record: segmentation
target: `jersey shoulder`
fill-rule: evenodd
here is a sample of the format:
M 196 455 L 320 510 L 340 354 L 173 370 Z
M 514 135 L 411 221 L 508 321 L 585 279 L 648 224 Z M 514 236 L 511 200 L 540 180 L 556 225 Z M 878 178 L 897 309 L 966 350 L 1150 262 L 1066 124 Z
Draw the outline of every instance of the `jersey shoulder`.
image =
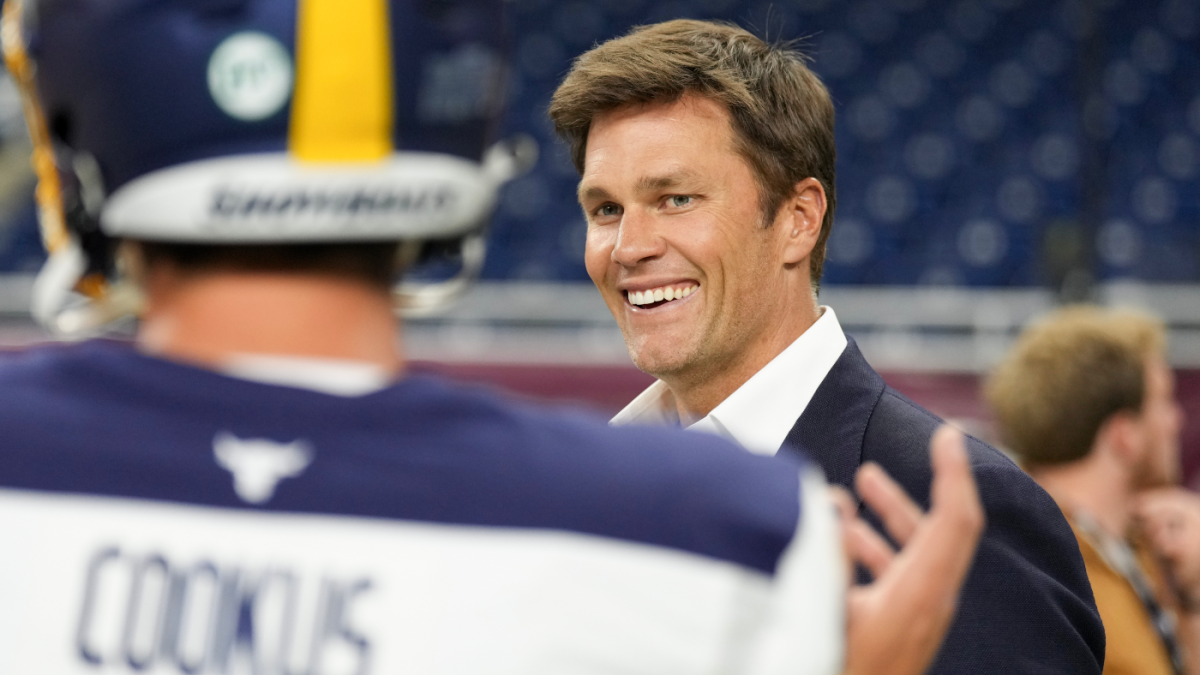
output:
M 548 501 L 543 512 L 578 523 L 578 527 L 628 539 L 656 543 L 733 561 L 770 573 L 796 532 L 800 518 L 801 473 L 812 470 L 791 459 L 760 457 L 712 435 L 675 429 L 644 427 L 611 427 L 599 419 L 583 413 L 507 401 L 478 388 L 431 381 L 422 384 L 441 393 L 424 399 L 439 410 L 422 413 L 434 434 L 457 418 L 459 451 L 473 455 L 463 463 L 486 469 L 493 478 L 501 477 L 511 493 L 539 494 Z
M 556 529 L 662 546 L 724 560 L 770 573 L 796 532 L 800 518 L 800 466 L 787 460 L 756 457 L 714 436 L 668 429 L 614 428 L 584 414 L 512 402 L 483 389 L 415 375 L 367 396 L 347 397 L 251 382 L 139 354 L 127 345 L 97 342 L 45 347 L 0 356 L 0 435 L 12 449 L 0 462 L 8 487 L 145 498 L 225 507 L 352 515 L 479 526 Z M 268 501 L 249 504 L 237 488 L 237 474 L 215 448 L 219 446 L 292 448 L 305 453 L 309 462 L 299 474 L 277 481 Z

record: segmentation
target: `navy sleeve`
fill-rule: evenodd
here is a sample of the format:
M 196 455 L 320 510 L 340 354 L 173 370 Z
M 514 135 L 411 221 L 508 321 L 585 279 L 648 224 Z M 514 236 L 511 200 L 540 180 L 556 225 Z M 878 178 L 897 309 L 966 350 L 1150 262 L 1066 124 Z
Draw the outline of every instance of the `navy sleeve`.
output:
M 960 597 L 958 612 L 929 675 L 1099 675 L 1102 671 L 1105 637 L 1075 537 L 1057 505 L 1036 483 L 1000 452 L 975 439 L 969 439 L 968 449 L 988 523 Z M 882 397 L 867 428 L 863 459 L 876 461 L 927 508 L 931 475 L 927 445 L 940 420 L 890 389 Z M 868 518 L 880 530 L 879 522 L 868 514 Z
M 1102 672 L 1105 637 L 1076 541 L 1055 502 L 1018 468 L 975 463 L 975 472 L 988 521 L 970 573 L 964 585 L 956 618 L 930 675 L 946 675 L 962 673 L 1009 673 L 1083 675 Z

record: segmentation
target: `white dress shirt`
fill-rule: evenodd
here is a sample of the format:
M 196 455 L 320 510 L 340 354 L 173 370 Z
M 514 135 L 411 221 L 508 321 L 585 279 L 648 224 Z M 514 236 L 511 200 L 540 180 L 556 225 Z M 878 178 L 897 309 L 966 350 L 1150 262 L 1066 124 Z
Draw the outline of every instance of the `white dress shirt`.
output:
M 832 308 L 821 306 L 822 315 L 811 327 L 702 419 L 689 426 L 688 430 L 698 430 L 723 436 L 758 454 L 775 455 L 819 387 L 847 346 L 847 339 Z M 680 425 L 675 398 L 665 383 L 658 380 L 609 421 L 613 425 Z

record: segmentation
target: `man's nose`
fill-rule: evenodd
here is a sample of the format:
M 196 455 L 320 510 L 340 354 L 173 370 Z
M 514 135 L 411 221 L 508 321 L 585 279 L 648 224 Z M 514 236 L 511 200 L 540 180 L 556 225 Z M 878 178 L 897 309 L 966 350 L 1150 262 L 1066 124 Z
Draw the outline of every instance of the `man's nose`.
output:
M 612 254 L 612 260 L 625 267 L 633 267 L 645 261 L 659 257 L 664 253 L 666 246 L 654 218 L 646 214 L 627 211 L 621 221 Z

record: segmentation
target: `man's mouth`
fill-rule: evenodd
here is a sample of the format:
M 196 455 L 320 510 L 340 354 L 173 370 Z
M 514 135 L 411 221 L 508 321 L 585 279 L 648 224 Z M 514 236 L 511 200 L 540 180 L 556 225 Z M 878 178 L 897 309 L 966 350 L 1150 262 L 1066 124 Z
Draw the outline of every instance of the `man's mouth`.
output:
M 670 285 L 641 291 L 626 291 L 628 303 L 641 308 L 654 308 L 688 296 L 698 289 L 698 283 Z

